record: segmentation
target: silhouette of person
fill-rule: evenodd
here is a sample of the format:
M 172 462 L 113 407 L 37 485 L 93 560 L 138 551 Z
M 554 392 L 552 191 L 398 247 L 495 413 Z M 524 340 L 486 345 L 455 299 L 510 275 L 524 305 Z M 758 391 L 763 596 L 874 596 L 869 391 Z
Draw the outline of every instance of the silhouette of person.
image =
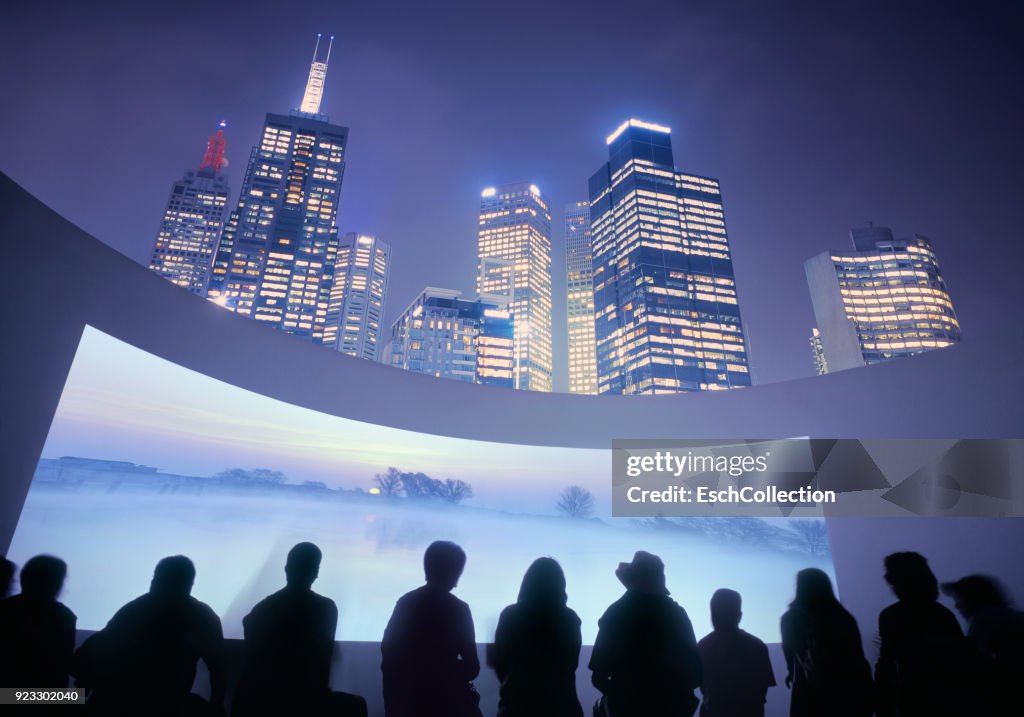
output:
M 788 670 L 786 685 L 792 688 L 790 715 L 794 717 L 865 717 L 873 713 L 872 683 L 870 668 L 864 656 L 859 629 L 854 618 L 836 599 L 829 576 L 819 569 L 809 568 L 797 572 L 795 598 L 781 620 L 783 648 Z
M 10 592 L 16 568 L 15 564 L 4 557 L 0 559 L 0 600 L 6 598 Z
M 0 686 L 11 687 L 62 688 L 67 686 L 75 640 L 76 615 L 57 599 L 62 589 L 67 570 L 64 560 L 48 555 L 39 555 L 28 560 L 20 572 L 21 593 L 0 602 L 0 638 L 3 646 L 0 655 Z
M 469 606 L 451 594 L 464 569 L 466 557 L 462 548 L 452 542 L 438 541 L 429 545 L 424 554 L 425 585 L 402 596 L 397 602 L 381 642 L 384 704 L 386 717 L 423 717 L 428 714 L 449 717 L 480 717 L 479 696 L 471 684 L 481 670 L 476 648 L 474 627 Z
M 713 631 L 697 643 L 702 665 L 701 691 L 703 696 L 700 717 L 763 717 L 767 688 L 777 685 L 765 642 L 739 628 L 742 615 L 742 601 L 739 592 L 724 588 L 716 591 L 711 598 L 710 607 Z
M 1024 612 L 1013 609 L 1011 602 L 999 582 L 986 575 L 971 575 L 950 583 L 943 583 L 942 590 L 954 599 L 955 607 L 968 623 L 967 636 L 968 647 L 971 713 L 991 715 L 1015 715 L 1024 711 L 1024 703 L 1020 683 L 1024 670 Z
M 499 717 L 584 717 L 576 692 L 575 675 L 582 643 L 581 620 L 574 611 L 567 607 L 566 580 L 562 569 L 554 559 L 544 557 L 534 561 L 524 575 L 517 602 L 505 608 L 499 618 L 490 662 L 500 681 Z
M 916 552 L 898 552 L 885 557 L 885 579 L 899 601 L 883 609 L 879 616 L 879 654 L 875 669 L 876 697 L 876 712 L 879 717 L 952 717 L 963 714 L 962 692 L 963 652 L 963 636 L 959 623 L 951 611 L 937 602 L 939 594 L 938 582 L 924 557 Z
M 693 691 L 701 683 L 701 665 L 692 625 L 685 610 L 672 600 L 666 586 L 663 562 L 659 557 L 644 551 L 637 551 L 631 563 L 620 563 L 616 575 L 626 589 L 625 595 L 609 606 L 599 621 L 599 629 L 589 664 L 593 685 L 604 695 L 595 708 L 595 713 L 611 714 L 615 717 L 632 717 L 689 716 L 695 712 L 698 701 Z
M 304 542 L 294 546 L 288 553 L 285 566 L 286 586 L 258 603 L 243 620 L 245 644 L 244 670 L 232 704 L 232 716 L 259 717 L 294 713 L 308 715 L 366 716 L 366 702 L 358 696 L 331 692 L 329 684 L 339 610 L 333 601 L 314 592 L 311 588 L 319 573 L 322 553 L 315 544 Z
M 223 634 L 219 618 L 211 608 L 190 595 L 196 572 L 190 558 L 180 555 L 163 558 L 156 566 L 149 591 L 119 609 L 104 628 L 86 641 L 75 655 L 76 684 L 91 691 L 89 702 L 94 714 L 115 715 L 134 715 L 141 714 L 165 716 L 223 714 L 225 679 Z M 210 703 L 191 693 L 199 659 L 203 660 L 209 671 L 211 694 Z

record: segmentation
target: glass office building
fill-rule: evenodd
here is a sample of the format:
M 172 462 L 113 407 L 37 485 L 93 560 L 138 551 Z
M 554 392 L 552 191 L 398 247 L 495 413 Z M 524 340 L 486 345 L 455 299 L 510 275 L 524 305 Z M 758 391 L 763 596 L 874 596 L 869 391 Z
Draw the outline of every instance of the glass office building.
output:
M 387 362 L 395 367 L 444 378 L 513 388 L 514 346 L 513 319 L 502 297 L 481 297 L 475 300 L 462 299 L 460 291 L 427 286 L 393 324 Z
M 346 354 L 375 361 L 381 357 L 381 327 L 385 307 L 392 250 L 388 244 L 372 236 L 349 233 L 340 239 L 329 297 L 324 338 L 324 344 Z
M 295 110 L 289 115 L 268 114 L 258 144 L 251 153 L 237 208 L 231 214 L 222 233 L 206 297 L 225 307 L 316 343 L 323 343 L 334 268 L 338 249 L 337 213 L 345 164 L 348 128 L 328 123 L 328 118 L 318 111 L 326 60 L 315 56 L 312 70 L 309 82 L 321 82 L 321 87 L 307 88 L 303 104 L 309 111 Z
M 225 165 L 226 139 L 224 133 L 225 124 L 222 120 L 214 135 L 209 138 L 202 162 L 196 171 L 187 171 L 183 178 L 174 183 L 168 198 L 149 264 L 151 270 L 194 294 L 202 295 L 205 290 L 229 200 L 230 188 L 221 170 Z
M 514 324 L 514 388 L 526 390 L 552 391 L 552 328 L 551 219 L 548 205 L 535 184 L 520 183 L 488 188 L 482 191 L 479 220 L 477 294 L 489 294 L 507 297 Z
M 825 252 L 805 261 L 805 269 L 820 340 L 823 372 L 833 372 L 920 353 L 952 345 L 961 339 L 960 326 L 930 239 L 916 234 L 906 239 L 895 239 L 890 228 L 869 226 L 851 230 L 852 252 Z
M 592 254 L 589 203 L 584 201 L 565 206 L 566 271 L 569 393 L 597 394 L 597 383 L 596 350 L 594 328 L 594 308 Z
M 724 389 L 751 385 L 748 352 L 743 328 L 719 182 L 714 179 L 678 171 L 675 166 L 669 128 L 631 118 L 606 139 L 610 160 L 589 179 L 592 246 L 598 392 L 616 394 L 652 394 Z

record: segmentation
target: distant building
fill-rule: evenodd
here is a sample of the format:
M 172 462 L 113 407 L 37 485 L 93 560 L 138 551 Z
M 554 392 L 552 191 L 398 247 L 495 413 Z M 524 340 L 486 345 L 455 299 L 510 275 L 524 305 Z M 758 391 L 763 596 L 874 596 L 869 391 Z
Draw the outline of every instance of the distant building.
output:
M 393 324 L 389 349 L 389 364 L 395 367 L 444 378 L 513 388 L 514 336 L 513 320 L 504 302 L 505 297 L 482 297 L 475 300 L 462 299 L 459 291 L 428 286 L 409 306 Z
M 331 45 L 322 51 L 319 37 L 301 109 L 288 115 L 268 114 L 257 146 L 252 150 L 237 208 L 231 213 L 222 235 L 207 292 L 208 298 L 227 308 L 316 343 L 323 343 L 329 298 L 338 248 L 337 212 L 345 165 L 348 129 L 328 122 L 327 116 L 320 113 L 320 102 Z
M 960 327 L 930 239 L 918 234 L 897 241 L 889 228 L 869 226 L 851 230 L 853 251 L 824 252 L 806 261 L 805 269 L 821 345 L 822 364 L 825 372 L 833 372 L 916 354 L 958 343 L 961 338 Z
M 487 188 L 482 191 L 479 220 L 477 291 L 479 295 L 491 294 L 505 296 L 514 321 L 515 338 L 514 387 L 521 390 L 551 391 L 553 387 L 551 241 L 550 213 L 548 205 L 535 184 L 520 183 Z
M 329 298 L 323 343 L 345 354 L 376 361 L 381 357 L 381 324 L 383 320 L 390 266 L 391 249 L 389 245 L 373 236 L 348 233 L 339 242 L 337 258 L 333 272 L 333 282 Z
M 227 181 L 220 171 L 227 163 L 225 158 L 226 140 L 224 134 L 225 122 L 222 121 L 214 135 L 210 137 L 202 162 L 196 171 L 187 171 L 183 178 L 173 184 L 154 245 L 149 266 L 151 270 L 194 294 L 202 295 L 207 283 L 228 203 L 230 191 Z
M 566 265 L 569 392 L 579 394 L 597 394 L 597 374 L 594 320 L 594 307 L 592 254 L 589 203 L 585 201 L 565 206 Z
M 817 327 L 813 327 L 810 340 L 816 375 L 823 375 L 828 373 L 828 365 L 825 356 L 820 332 Z
M 598 391 L 603 394 L 653 394 L 711 390 L 747 386 L 751 383 L 747 346 L 742 322 L 720 188 L 717 180 L 681 172 L 675 168 L 669 128 L 630 118 L 606 139 L 610 159 L 592 176 L 589 183 Z

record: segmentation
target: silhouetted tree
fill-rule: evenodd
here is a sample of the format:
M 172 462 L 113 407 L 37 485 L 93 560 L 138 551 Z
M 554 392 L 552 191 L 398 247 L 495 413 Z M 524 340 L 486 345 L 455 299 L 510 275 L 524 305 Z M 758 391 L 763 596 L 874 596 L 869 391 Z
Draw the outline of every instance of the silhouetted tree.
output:
M 463 500 L 472 498 L 474 494 L 471 486 L 462 480 L 447 479 L 438 486 L 438 496 L 444 501 L 453 504 L 457 504 Z
M 593 510 L 593 498 L 591 493 L 587 489 L 574 485 L 565 489 L 561 494 L 556 504 L 557 510 L 572 518 L 585 518 L 592 514 Z
M 789 522 L 790 529 L 798 535 L 801 545 L 810 553 L 814 555 L 826 554 L 828 547 L 828 536 L 825 522 L 818 520 L 794 520 Z
M 383 474 L 379 473 L 375 475 L 374 482 L 382 495 L 396 497 L 401 495 L 403 488 L 402 474 L 396 467 L 389 467 Z
M 439 497 L 439 490 L 441 482 L 430 477 L 420 472 L 415 473 L 402 473 L 401 478 L 402 486 L 405 493 L 406 497 L 415 500 L 426 500 Z

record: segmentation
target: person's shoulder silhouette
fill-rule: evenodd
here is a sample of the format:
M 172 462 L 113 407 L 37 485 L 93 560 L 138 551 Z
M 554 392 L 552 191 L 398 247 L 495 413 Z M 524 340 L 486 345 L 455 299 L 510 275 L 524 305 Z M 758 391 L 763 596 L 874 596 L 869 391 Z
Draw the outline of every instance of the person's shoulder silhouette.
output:
M 594 685 L 602 694 L 608 710 L 617 717 L 670 714 L 691 715 L 699 702 L 693 692 L 701 681 L 701 665 L 691 622 L 685 610 L 670 598 L 665 579 L 664 565 L 658 556 L 638 550 L 631 563 L 620 563 L 616 575 L 626 588 L 625 594 L 608 608 L 598 622 L 599 629 L 589 664 Z
M 496 628 L 495 641 L 489 660 L 498 677 L 500 685 L 499 717 L 582 717 L 583 713 L 576 691 L 575 678 L 582 642 L 580 618 L 567 605 L 566 580 L 560 565 L 553 558 L 539 558 L 532 563 L 524 575 L 517 602 L 502 611 Z
M 420 717 L 425 714 L 442 714 L 454 716 L 479 716 L 478 695 L 471 686 L 480 669 L 472 617 L 468 605 L 451 594 L 465 568 L 466 556 L 460 546 L 447 541 L 436 541 L 427 548 L 424 555 L 425 585 L 406 594 L 399 599 L 385 630 L 381 645 L 385 712 L 388 717 Z
M 724 588 L 716 591 L 711 598 L 710 607 L 713 630 L 698 643 L 702 667 L 701 691 L 703 696 L 701 707 L 701 717 L 763 717 L 767 690 L 776 683 L 767 648 L 764 642 L 739 628 L 742 617 L 742 598 L 738 592 Z
M 67 567 L 63 560 L 49 555 L 40 555 L 27 560 L 20 574 L 21 592 L 0 602 L 0 643 L 3 647 L 0 653 L 0 686 L 67 687 L 75 641 L 76 615 L 58 600 L 67 572 Z
M 5 599 L 10 592 L 15 572 L 16 572 L 16 565 L 5 557 L 0 557 L 0 600 Z

